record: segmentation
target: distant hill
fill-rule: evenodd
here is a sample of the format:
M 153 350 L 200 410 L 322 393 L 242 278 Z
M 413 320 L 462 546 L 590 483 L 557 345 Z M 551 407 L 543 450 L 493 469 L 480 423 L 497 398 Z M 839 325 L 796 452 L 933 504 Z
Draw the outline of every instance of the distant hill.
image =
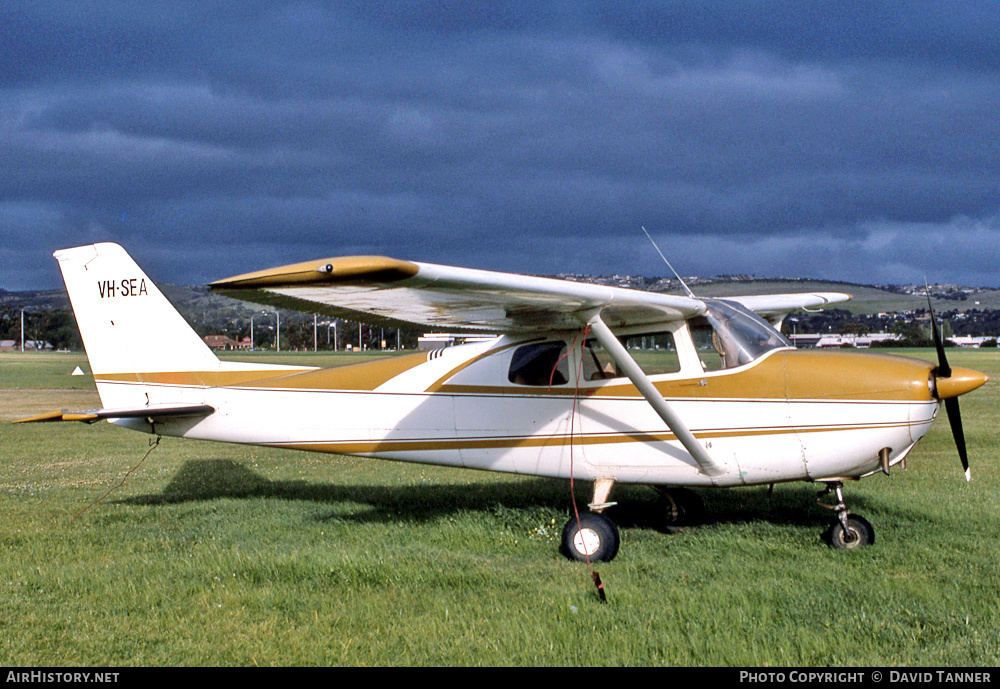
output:
M 68 316 L 71 310 L 68 294 L 63 290 L 12 292 L 0 289 L 0 339 L 20 339 L 20 312 L 22 308 L 29 314 L 26 318 L 26 339 L 36 339 L 75 349 L 81 348 L 74 320 Z M 252 316 L 261 312 L 263 307 L 235 300 L 209 291 L 204 287 L 191 287 L 160 285 L 161 290 L 200 335 L 237 333 L 244 328 Z M 74 332 L 72 336 L 66 333 L 56 334 L 52 330 L 68 327 Z M 297 319 L 290 317 L 287 323 Z
M 213 293 L 204 287 L 192 287 L 168 285 L 158 285 L 167 298 L 183 313 L 188 312 L 211 311 L 219 309 L 246 312 L 249 316 L 262 308 Z M 55 309 L 70 310 L 70 303 L 67 292 L 63 290 L 55 290 L 12 292 L 0 289 L 0 310 L 8 311 L 24 309 L 41 311 Z
M 902 312 L 927 308 L 927 301 L 923 286 L 868 285 L 807 279 L 786 279 L 743 277 L 717 277 L 713 278 L 685 278 L 686 283 L 697 296 L 716 297 L 805 292 L 838 292 L 850 294 L 852 298 L 849 302 L 838 304 L 837 308 L 844 309 L 855 315 L 870 315 L 886 312 Z M 937 311 L 980 309 L 985 310 L 1000 310 L 1000 290 L 949 285 L 931 285 L 930 289 L 932 306 Z M 685 294 L 676 279 L 621 276 L 571 276 L 573 280 L 659 291 L 674 294 Z
M 705 297 L 736 296 L 751 294 L 771 294 L 789 292 L 842 292 L 852 295 L 852 300 L 836 306 L 853 314 L 868 315 L 886 312 L 901 312 L 927 308 L 926 295 L 900 291 L 909 288 L 896 286 L 883 287 L 809 280 L 760 280 L 745 281 L 715 281 L 701 285 L 695 293 Z M 948 286 L 931 286 L 932 307 L 938 312 L 975 309 L 986 310 L 1000 309 L 1000 290 L 977 289 L 963 292 L 963 288 Z

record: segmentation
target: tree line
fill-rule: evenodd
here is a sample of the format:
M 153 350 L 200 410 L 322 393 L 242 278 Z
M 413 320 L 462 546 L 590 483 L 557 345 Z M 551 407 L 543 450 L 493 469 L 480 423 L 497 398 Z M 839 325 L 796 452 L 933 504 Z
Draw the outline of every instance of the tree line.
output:
M 209 292 L 203 288 L 181 288 L 167 286 L 164 291 L 199 336 L 223 335 L 237 342 L 252 338 L 255 349 L 275 349 L 280 320 L 280 350 L 343 350 L 347 348 L 381 349 L 384 341 L 386 349 L 414 349 L 422 331 L 365 325 L 279 309 L 277 319 L 274 308 L 249 304 Z M 83 346 L 65 291 L 6 293 L 0 289 L 0 340 L 21 342 L 22 309 L 25 342 L 43 342 L 55 349 L 81 350 Z M 894 345 L 925 346 L 932 344 L 928 310 L 920 309 L 901 314 L 855 314 L 843 309 L 829 308 L 817 313 L 802 312 L 789 316 L 783 323 L 783 332 L 813 333 L 866 334 L 883 332 L 899 334 L 902 338 Z M 972 309 L 963 311 L 951 310 L 937 314 L 944 336 L 996 336 L 1000 331 L 1000 309 Z
M 164 291 L 185 319 L 200 336 L 222 335 L 238 343 L 245 339 L 252 340 L 255 349 L 275 349 L 279 343 L 281 350 L 343 350 L 347 348 L 381 349 L 384 341 L 386 349 L 415 349 L 420 331 L 361 325 L 354 322 L 280 310 L 276 319 L 274 308 L 248 304 L 198 288 L 178 288 L 167 286 Z M 57 350 L 83 350 L 83 345 L 75 319 L 65 292 L 7 292 L 0 290 L 0 341 L 12 342 L 20 349 L 23 317 L 24 341 L 28 343 L 40 343 Z M 280 327 L 280 343 L 276 342 Z

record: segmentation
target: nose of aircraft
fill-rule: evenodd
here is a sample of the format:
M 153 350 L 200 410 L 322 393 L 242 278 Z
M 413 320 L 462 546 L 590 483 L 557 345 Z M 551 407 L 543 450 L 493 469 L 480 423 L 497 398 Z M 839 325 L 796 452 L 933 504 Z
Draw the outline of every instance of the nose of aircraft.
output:
M 934 391 L 945 407 L 967 482 L 971 480 L 968 458 L 962 421 L 957 397 L 981 386 L 988 380 L 987 376 L 977 371 L 960 368 L 952 368 L 947 361 L 943 338 L 937 324 L 930 298 L 930 292 L 928 288 L 928 308 L 932 329 L 932 334 L 938 357 L 938 365 L 934 370 L 932 376 Z
M 944 404 L 967 482 L 971 477 L 963 427 L 959 408 L 958 396 L 980 387 L 988 381 L 988 376 L 972 369 L 950 367 L 946 359 L 940 339 L 937 337 L 940 365 L 933 370 L 932 379 L 935 394 Z
M 971 391 L 985 384 L 990 379 L 987 375 L 972 369 L 956 367 L 950 369 L 950 376 L 944 376 L 938 371 L 934 378 L 935 382 L 936 396 L 942 400 L 954 398 Z

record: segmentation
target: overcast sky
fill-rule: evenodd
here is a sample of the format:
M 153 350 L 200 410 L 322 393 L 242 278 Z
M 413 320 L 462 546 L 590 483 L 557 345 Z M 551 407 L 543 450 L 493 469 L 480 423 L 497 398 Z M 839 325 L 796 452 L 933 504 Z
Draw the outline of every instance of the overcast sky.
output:
M 1000 10 L 995 2 L 810 1 L 532 2 L 218 2 L 3 0 L 0 11 L 0 288 L 24 289 L 61 287 L 53 250 L 100 241 L 120 242 L 155 280 L 189 285 L 285 263 L 338 255 L 369 254 L 515 272 L 665 275 L 667 271 L 640 228 L 644 225 L 682 275 L 752 274 L 827 278 L 867 283 L 947 282 L 1000 287 Z

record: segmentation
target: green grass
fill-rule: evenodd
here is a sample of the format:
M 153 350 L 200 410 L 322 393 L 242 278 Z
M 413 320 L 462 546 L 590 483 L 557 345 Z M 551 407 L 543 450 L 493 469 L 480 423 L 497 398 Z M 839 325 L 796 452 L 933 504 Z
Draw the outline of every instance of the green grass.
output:
M 996 352 L 949 350 L 951 363 L 985 370 L 995 381 L 961 399 L 974 482 L 964 482 L 946 421 L 940 420 L 908 459 L 908 469 L 846 485 L 848 504 L 876 525 L 876 545 L 858 552 L 833 552 L 818 539 L 831 514 L 815 505 L 817 487 L 805 484 L 704 492 L 709 523 L 667 535 L 651 528 L 652 490 L 621 486 L 612 493 L 624 540 L 617 560 L 598 566 L 609 600 L 601 605 L 585 566 L 567 561 L 557 552 L 559 531 L 572 509 L 567 482 L 165 438 L 105 501 L 87 507 L 122 480 L 149 450 L 149 437 L 105 424 L 8 424 L 13 419 L 47 409 L 97 404 L 93 388 L 68 375 L 83 355 L 0 355 L 0 576 L 0 664 L 21 666 L 420 665 L 991 666 L 1000 660 L 1000 578 L 996 567 L 1000 488 L 997 456 L 1000 365 Z
M 76 366 L 89 375 L 90 370 L 86 357 L 83 353 L 38 352 L 12 353 L 0 353 L 0 390 L 23 389 L 58 389 L 95 390 L 93 378 L 88 375 L 76 376 L 71 375 Z

